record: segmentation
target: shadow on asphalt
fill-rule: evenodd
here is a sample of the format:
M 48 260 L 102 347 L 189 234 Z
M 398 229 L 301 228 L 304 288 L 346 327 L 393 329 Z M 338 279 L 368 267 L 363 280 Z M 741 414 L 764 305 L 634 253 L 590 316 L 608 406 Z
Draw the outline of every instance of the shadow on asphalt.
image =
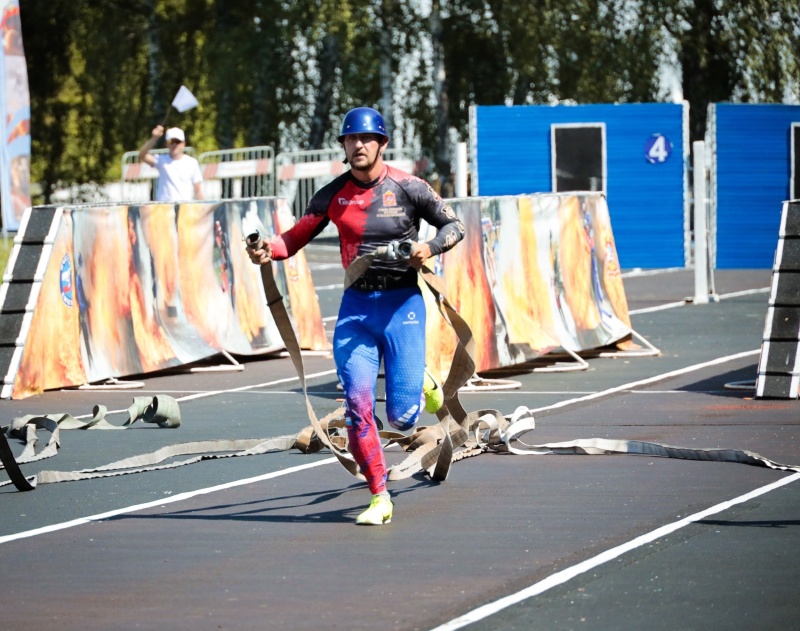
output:
M 757 363 L 753 365 L 730 371 L 677 388 L 677 390 L 688 392 L 703 392 L 712 396 L 716 396 L 741 399 L 755 395 L 755 388 L 745 387 L 749 383 L 755 383 L 757 375 Z
M 169 519 L 182 520 L 259 522 L 280 523 L 352 523 L 356 514 L 364 509 L 365 489 L 364 484 L 359 482 L 340 490 L 320 494 L 315 492 L 269 497 L 248 502 L 212 505 L 204 508 L 201 513 L 196 509 L 191 509 L 151 514 L 125 514 L 112 517 L 107 521 L 144 520 L 165 520 Z M 300 514 L 303 508 L 315 507 L 335 500 L 356 490 L 358 500 L 353 507 L 305 514 Z M 393 488 L 392 499 L 396 502 L 397 498 L 419 489 L 439 485 L 438 482 L 416 476 L 418 480 L 416 484 L 405 488 Z M 281 514 L 268 514 L 273 511 L 281 511 Z M 219 514 L 211 514 L 218 510 Z

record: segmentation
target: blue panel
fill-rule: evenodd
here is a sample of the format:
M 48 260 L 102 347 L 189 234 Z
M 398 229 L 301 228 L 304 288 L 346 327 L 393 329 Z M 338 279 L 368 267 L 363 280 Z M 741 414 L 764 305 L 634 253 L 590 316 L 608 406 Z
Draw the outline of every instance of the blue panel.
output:
M 683 124 L 683 106 L 679 104 L 621 104 L 616 105 L 536 106 L 480 106 L 476 108 L 477 136 L 476 147 L 479 194 L 485 196 L 545 192 L 552 191 L 550 135 L 551 124 L 578 123 L 604 123 L 606 127 L 608 204 L 620 263 L 625 268 L 654 268 L 684 266 L 684 200 L 685 178 Z M 672 146 L 671 154 L 665 162 L 653 164 L 645 159 L 645 143 L 656 133 L 666 136 Z
M 783 201 L 789 198 L 791 160 L 790 149 L 790 130 L 792 122 L 800 122 L 800 105 L 715 104 L 716 130 L 717 222 L 717 246 L 716 267 L 721 268 L 772 268 L 777 242 Z

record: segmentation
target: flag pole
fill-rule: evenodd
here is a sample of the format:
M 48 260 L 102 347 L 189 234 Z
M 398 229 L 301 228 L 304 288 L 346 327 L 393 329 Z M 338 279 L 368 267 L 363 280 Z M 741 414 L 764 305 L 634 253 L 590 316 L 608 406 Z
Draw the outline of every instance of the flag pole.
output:
M 166 128 L 166 124 L 170 114 L 172 110 L 172 106 L 171 104 L 168 108 L 166 113 L 161 123 L 160 124 L 162 127 Z

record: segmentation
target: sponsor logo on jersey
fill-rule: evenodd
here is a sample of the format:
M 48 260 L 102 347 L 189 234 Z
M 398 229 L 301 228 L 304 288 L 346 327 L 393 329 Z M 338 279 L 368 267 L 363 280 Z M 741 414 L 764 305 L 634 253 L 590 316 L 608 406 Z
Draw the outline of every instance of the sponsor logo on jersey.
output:
M 441 196 L 432 188 L 430 184 L 426 183 L 428 191 L 431 194 L 435 201 L 441 201 Z
M 365 202 L 363 199 L 350 199 L 338 198 L 338 204 L 341 206 L 347 206 L 351 205 L 364 206 Z
M 378 217 L 384 217 L 393 218 L 402 217 L 406 214 L 405 210 L 402 206 L 398 206 L 397 198 L 395 192 L 387 189 L 382 196 L 382 207 L 378 208 L 376 213 Z
M 405 319 L 402 324 L 405 325 L 419 325 L 421 321 L 417 320 L 416 312 L 412 311 L 407 314 Z

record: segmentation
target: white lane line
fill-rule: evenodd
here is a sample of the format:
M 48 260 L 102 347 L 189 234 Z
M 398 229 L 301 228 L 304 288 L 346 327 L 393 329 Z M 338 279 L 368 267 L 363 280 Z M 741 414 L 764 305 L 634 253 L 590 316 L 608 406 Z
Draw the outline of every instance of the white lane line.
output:
M 584 396 L 570 399 L 551 405 L 531 410 L 532 413 L 561 408 L 573 404 L 591 400 L 632 389 L 692 372 L 723 363 L 750 356 L 756 355 L 760 353 L 760 349 L 741 352 L 672 371 L 641 380 L 625 384 Z
M 727 294 L 723 294 L 718 296 L 720 300 L 756 294 L 763 293 L 768 293 L 770 290 L 769 286 L 765 288 L 760 288 L 748 290 L 744 290 L 736 292 L 732 292 Z
M 687 298 L 683 300 L 650 307 L 629 311 L 629 315 L 636 315 L 681 307 L 691 304 Z M 770 292 L 770 288 L 766 287 L 740 291 L 717 295 L 716 298 L 722 300 L 751 295 Z
M 169 497 L 141 504 L 126 507 L 91 516 L 80 518 L 74 520 L 0 537 L 0 544 L 23 538 L 31 537 L 110 518 L 115 516 L 174 503 L 198 496 L 279 477 L 317 467 L 337 462 L 337 458 L 333 457 L 327 459 L 305 464 L 250 478 L 238 480 L 215 486 L 179 494 Z
M 663 273 L 670 273 L 684 271 L 689 271 L 688 268 L 677 268 L 668 268 L 648 270 L 644 270 L 640 268 L 634 268 L 627 272 L 622 273 L 621 275 L 622 279 L 627 278 L 646 276 L 659 275 Z
M 292 390 L 253 390 L 235 394 L 254 395 L 294 395 L 303 394 L 298 385 L 298 389 Z M 178 393 L 186 395 L 204 395 L 208 391 L 197 391 L 181 389 L 177 390 L 148 390 L 148 394 L 167 394 L 172 395 Z M 315 396 L 328 395 L 336 394 L 342 396 L 342 391 L 326 391 L 316 390 L 308 394 Z M 118 410 L 114 412 L 119 412 L 124 410 Z M 92 415 L 83 415 L 85 417 Z M 64 391 L 71 392 L 74 390 Z
M 453 631 L 486 618 L 501 610 L 535 596 L 564 583 L 579 575 L 599 566 L 639 547 L 670 534 L 688 525 L 789 484 L 800 479 L 800 472 L 730 500 L 721 503 L 680 520 L 661 527 L 599 554 L 594 557 L 558 572 L 518 592 L 473 610 L 462 616 L 437 627 L 430 631 Z
M 683 301 L 662 304 L 662 305 L 634 310 L 629 311 L 629 315 L 636 315 L 670 309 L 684 306 L 688 303 L 684 300 Z
M 273 386 L 274 385 L 296 381 L 300 381 L 299 376 L 296 376 L 268 382 L 224 390 L 212 391 L 181 397 L 176 401 L 185 401 L 224 394 L 248 391 L 256 388 Z M 315 377 L 326 376 L 336 374 L 336 369 L 306 375 L 306 381 Z
M 194 393 L 175 399 L 179 402 L 233 393 L 244 392 L 258 388 L 269 387 L 274 385 L 301 380 L 296 376 L 268 382 L 224 390 L 203 391 Z M 318 377 L 336 374 L 336 369 L 306 375 L 306 380 Z M 121 409 L 108 411 L 107 414 L 122 413 L 127 413 L 128 409 Z M 87 418 L 92 418 L 92 413 L 79 416 L 75 416 L 76 419 Z
M 682 395 L 699 394 L 711 394 L 730 393 L 730 389 L 718 390 L 641 390 L 631 389 L 619 391 L 626 394 L 643 395 L 662 394 L 678 394 Z M 588 395 L 597 394 L 601 394 L 606 391 L 536 391 L 514 390 L 503 391 L 503 395 L 570 395 L 583 394 Z M 459 395 L 470 395 L 489 394 L 489 392 L 482 392 L 475 390 L 469 390 L 465 391 L 459 391 Z M 321 392 L 315 392 L 315 394 L 324 394 Z M 538 408 L 541 410 L 549 408 Z M 746 389 L 754 389 L 754 387 Z

